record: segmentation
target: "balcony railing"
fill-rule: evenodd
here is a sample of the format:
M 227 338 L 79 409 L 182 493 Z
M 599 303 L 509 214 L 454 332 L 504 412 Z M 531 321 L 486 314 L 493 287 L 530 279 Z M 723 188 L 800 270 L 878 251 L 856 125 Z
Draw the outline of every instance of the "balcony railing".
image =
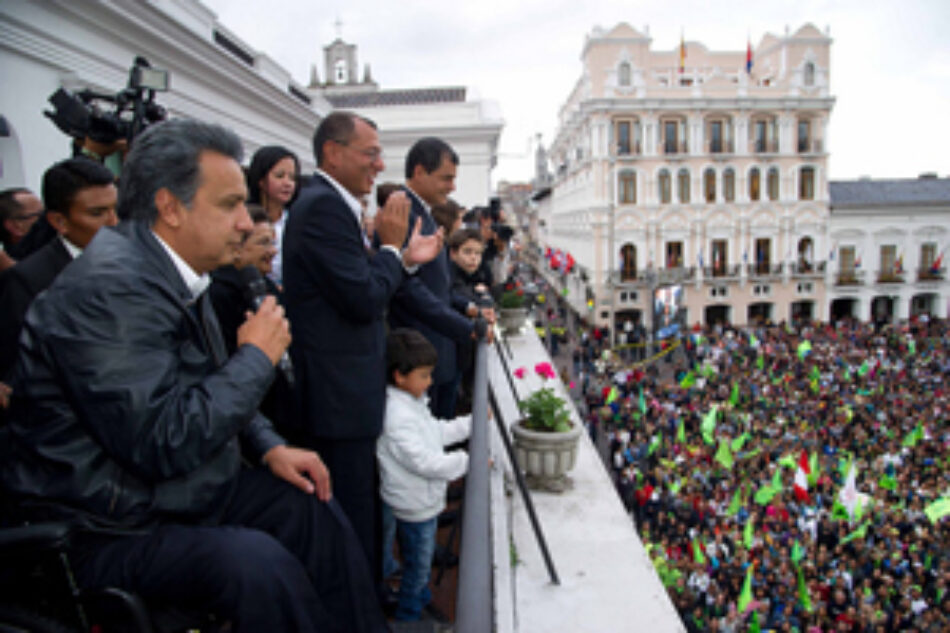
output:
M 876 278 L 878 284 L 895 283 L 903 283 L 904 279 L 904 272 L 893 269 L 886 270 L 878 270 Z
M 819 277 L 823 276 L 826 268 L 826 262 L 822 261 L 820 262 L 794 262 L 789 264 L 792 277 Z
M 778 153 L 778 141 L 773 139 L 769 140 L 761 139 L 756 139 L 751 144 L 751 148 L 754 153 Z
M 751 278 L 760 278 L 781 276 L 784 268 L 784 263 L 772 264 L 767 263 L 747 264 L 747 275 Z
M 937 281 L 945 279 L 945 268 L 939 268 L 935 269 L 931 266 L 926 267 L 917 268 L 917 277 L 918 281 Z
M 706 152 L 712 154 L 730 154 L 734 153 L 734 141 L 730 140 L 726 141 L 717 141 L 711 140 L 706 142 Z
M 721 279 L 738 278 L 741 274 L 741 265 L 736 264 L 732 265 L 707 266 L 703 268 L 703 274 L 706 279 Z
M 687 154 L 688 152 L 688 141 L 680 141 L 679 143 L 672 141 L 667 141 L 665 140 L 660 143 L 658 150 L 661 153 L 666 155 Z
M 798 139 L 797 148 L 798 153 L 809 153 L 818 154 L 823 153 L 823 139 L 811 139 L 801 138 Z
M 864 271 L 855 269 L 846 269 L 838 272 L 835 281 L 835 285 L 840 286 L 853 286 L 862 285 L 864 282 Z
M 638 156 L 642 154 L 642 147 L 640 141 L 635 141 L 631 143 L 617 143 L 616 152 L 615 156 L 620 157 Z

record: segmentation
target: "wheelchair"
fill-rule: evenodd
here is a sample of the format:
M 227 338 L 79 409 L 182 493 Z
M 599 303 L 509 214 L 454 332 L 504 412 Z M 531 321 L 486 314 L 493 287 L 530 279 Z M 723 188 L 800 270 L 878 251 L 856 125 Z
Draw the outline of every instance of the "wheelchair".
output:
M 69 551 L 79 529 L 67 523 L 47 522 L 0 528 L 0 633 L 183 633 L 187 632 L 224 633 L 230 629 L 229 624 L 217 622 L 213 616 L 190 613 L 168 606 L 147 605 L 139 596 L 118 588 L 83 590 L 76 585 L 70 564 Z

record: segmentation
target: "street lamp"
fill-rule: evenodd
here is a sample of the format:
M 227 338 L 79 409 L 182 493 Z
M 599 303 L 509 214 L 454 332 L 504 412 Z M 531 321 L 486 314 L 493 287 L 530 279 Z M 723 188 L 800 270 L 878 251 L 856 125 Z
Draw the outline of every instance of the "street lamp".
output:
M 656 329 L 654 300 L 655 302 L 655 292 L 658 276 L 654 267 L 651 264 L 646 270 L 644 275 L 649 291 L 649 295 L 647 301 L 647 308 L 649 316 L 649 337 L 651 344 L 648 349 L 649 353 L 648 356 L 652 357 L 654 354 L 653 342 L 655 341 Z

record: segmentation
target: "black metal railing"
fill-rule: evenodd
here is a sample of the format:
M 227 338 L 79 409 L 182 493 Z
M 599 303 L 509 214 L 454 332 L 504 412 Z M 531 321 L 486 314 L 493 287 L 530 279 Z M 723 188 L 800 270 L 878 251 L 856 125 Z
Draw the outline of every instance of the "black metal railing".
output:
M 480 341 L 476 354 L 472 408 L 472 430 L 468 445 L 469 457 L 469 469 L 465 483 L 465 493 L 463 505 L 459 572 L 457 590 L 455 632 L 460 633 L 480 633 L 493 630 L 492 554 L 490 532 L 491 513 L 490 508 L 488 395 L 487 361 L 488 344 Z

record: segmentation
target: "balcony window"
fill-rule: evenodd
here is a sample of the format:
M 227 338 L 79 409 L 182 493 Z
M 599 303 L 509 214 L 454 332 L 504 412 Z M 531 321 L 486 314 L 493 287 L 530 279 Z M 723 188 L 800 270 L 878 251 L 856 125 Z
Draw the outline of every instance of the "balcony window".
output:
M 768 170 L 767 182 L 768 196 L 769 200 L 774 201 L 778 200 L 779 196 L 779 170 L 775 167 L 773 167 Z
M 639 121 L 635 119 L 624 119 L 615 121 L 615 131 L 616 153 L 621 156 L 635 154 L 640 154 L 640 133 L 641 133 Z
M 776 121 L 774 117 L 757 119 L 753 121 L 752 129 L 753 135 L 753 150 L 757 153 L 772 153 L 777 152 L 777 132 Z
M 719 153 L 723 152 L 723 121 L 711 121 L 709 129 L 710 143 L 710 147 L 709 151 L 712 153 Z
M 704 185 L 705 201 L 708 203 L 714 203 L 716 200 L 716 172 L 711 168 L 707 168 L 704 173 Z
M 666 247 L 666 264 L 667 268 L 678 268 L 683 266 L 683 243 L 679 241 L 667 242 Z
M 811 125 L 809 119 L 799 119 L 798 122 L 797 134 L 798 138 L 798 152 L 801 153 L 808 152 L 810 143 L 811 133 Z
M 631 85 L 631 65 L 627 62 L 623 62 L 619 65 L 618 72 L 618 82 L 620 86 L 626 87 Z
M 619 202 L 623 204 L 636 204 L 636 176 L 635 172 L 628 170 L 620 172 L 618 180 Z
M 635 280 L 637 275 L 636 258 L 636 247 L 631 243 L 625 243 L 620 250 L 621 264 L 621 280 L 626 281 Z
M 809 87 L 814 86 L 815 82 L 815 65 L 811 62 L 807 62 L 804 67 L 804 73 L 803 81 L 804 85 Z
M 758 201 L 760 198 L 760 172 L 758 168 L 753 167 L 749 173 L 749 198 L 753 201 Z
M 669 171 L 663 168 L 658 175 L 658 196 L 661 203 L 667 204 L 671 202 L 671 176 Z
M 882 279 L 890 279 L 898 276 L 896 245 L 882 245 L 880 248 L 880 275 Z
M 723 197 L 728 202 L 734 201 L 735 197 L 735 171 L 731 168 L 726 168 L 723 173 Z
M 770 238 L 757 238 L 755 241 L 755 271 L 759 274 L 768 274 L 770 267 L 771 242 Z
M 802 167 L 800 171 L 799 194 L 799 200 L 813 200 L 815 196 L 815 171 L 813 167 Z
M 727 274 L 728 251 L 727 247 L 728 243 L 727 240 L 713 240 L 711 244 L 712 266 L 712 272 L 713 276 L 723 276 Z
M 797 268 L 799 272 L 807 273 L 814 271 L 814 247 L 813 240 L 809 237 L 804 237 L 799 241 L 797 249 Z
M 685 204 L 690 202 L 690 176 L 689 171 L 685 168 L 681 168 L 678 173 L 677 177 L 678 193 L 678 199 L 680 203 Z
M 662 121 L 663 139 L 663 152 L 667 154 L 687 153 L 687 143 L 686 122 L 682 119 L 667 119 Z

